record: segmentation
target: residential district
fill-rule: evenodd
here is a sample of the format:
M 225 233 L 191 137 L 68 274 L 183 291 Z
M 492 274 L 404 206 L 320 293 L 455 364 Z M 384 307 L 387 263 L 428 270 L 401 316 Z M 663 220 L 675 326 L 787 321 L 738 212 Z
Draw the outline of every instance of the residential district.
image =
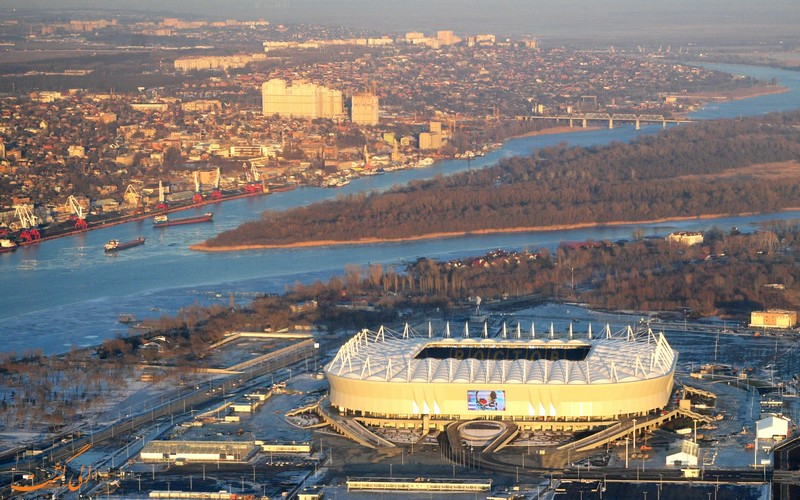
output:
M 118 219 L 230 196 L 289 189 L 302 185 L 341 187 L 354 177 L 429 165 L 439 158 L 478 156 L 504 139 L 555 125 L 573 125 L 573 121 L 544 120 L 554 116 L 576 117 L 575 126 L 613 126 L 615 116 L 638 124 L 640 119 L 663 124 L 728 89 L 753 87 L 753 81 L 671 61 L 684 55 L 684 48 L 644 52 L 642 48 L 586 50 L 542 46 L 533 38 L 510 39 L 490 34 L 456 34 L 445 29 L 434 34 L 415 32 L 391 35 L 317 26 L 290 26 L 232 20 L 213 22 L 119 16 L 104 18 L 87 16 L 77 19 L 13 17 L 0 21 L 0 40 L 4 51 L 0 66 L 0 236 L 22 243 L 92 227 Z

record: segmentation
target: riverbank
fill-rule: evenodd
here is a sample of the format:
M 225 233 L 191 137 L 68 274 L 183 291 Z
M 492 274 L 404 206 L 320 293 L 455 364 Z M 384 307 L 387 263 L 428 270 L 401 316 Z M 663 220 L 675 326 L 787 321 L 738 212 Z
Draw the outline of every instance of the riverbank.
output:
M 532 131 L 512 138 L 527 137 L 532 137 L 568 133 L 585 132 L 599 130 L 606 128 L 607 127 L 593 126 L 584 127 L 580 126 L 570 126 L 563 125 L 559 126 L 551 127 L 540 130 Z
M 169 214 L 186 210 L 200 208 L 205 206 L 238 199 L 261 195 L 271 194 L 268 192 L 260 192 L 258 193 L 239 193 L 227 196 L 220 199 L 206 199 L 199 203 L 184 204 L 172 206 L 162 210 L 150 210 L 140 214 L 128 215 L 116 215 L 102 220 L 89 222 L 87 227 L 82 229 L 72 228 L 61 228 L 53 234 L 48 234 L 48 228 L 44 227 L 45 235 L 39 238 L 28 241 L 18 241 L 17 243 L 20 247 L 34 245 L 50 240 L 72 236 L 88 232 L 155 217 L 155 216 Z
M 337 240 L 320 240 L 281 244 L 241 245 L 235 245 L 214 247 L 208 246 L 205 242 L 189 246 L 190 250 L 205 252 L 226 252 L 256 250 L 308 248 L 319 247 L 353 245 L 365 245 L 409 242 L 462 237 L 473 235 L 511 234 L 516 233 L 558 231 L 593 228 L 645 224 L 656 224 L 694 220 L 708 220 L 725 217 L 742 217 L 758 215 L 754 212 L 739 213 L 707 214 L 696 216 L 656 218 L 648 220 L 628 221 L 594 222 L 543 226 L 521 227 L 493 229 L 483 229 L 471 231 L 447 232 L 431 233 L 401 238 L 363 238 L 356 240 L 341 241 Z M 787 207 L 782 211 L 798 211 L 799 207 Z
M 0 305 L 0 317 L 6 330 L 25 333 L 4 337 L 4 351 L 20 352 L 41 346 L 45 353 L 68 351 L 74 346 L 90 345 L 127 333 L 117 320 L 119 314 L 133 314 L 140 319 L 155 319 L 194 304 L 229 306 L 231 296 L 238 303 L 263 293 L 280 294 L 295 283 L 326 282 L 332 275 L 340 276 L 348 264 L 367 266 L 369 262 L 402 263 L 419 255 L 444 260 L 485 253 L 497 248 L 546 248 L 553 252 L 560 241 L 611 240 L 632 239 L 632 226 L 622 226 L 559 232 L 542 232 L 427 240 L 402 244 L 321 247 L 287 250 L 261 251 L 226 254 L 186 250 L 191 245 L 259 217 L 264 210 L 281 211 L 346 194 L 389 189 L 394 185 L 477 168 L 507 156 L 529 155 L 531 151 L 564 142 L 573 146 L 598 147 L 615 141 L 629 142 L 640 136 L 654 135 L 660 127 L 645 127 L 639 132 L 632 126 L 619 126 L 614 129 L 507 140 L 503 147 L 472 161 L 442 161 L 433 168 L 410 169 L 373 176 L 339 189 L 304 188 L 274 196 L 259 196 L 222 203 L 212 225 L 193 225 L 191 230 L 162 231 L 157 237 L 149 221 L 118 225 L 105 232 L 92 232 L 73 238 L 62 238 L 43 245 L 19 248 L 17 252 L 0 254 L 0 287 L 9 291 Z M 800 101 L 791 93 L 707 106 L 696 119 L 726 119 L 796 109 Z M 736 227 L 748 232 L 762 221 L 796 219 L 800 214 L 787 212 L 707 221 L 695 219 L 681 223 L 641 226 L 645 237 L 662 238 L 672 231 L 705 231 L 714 225 L 724 231 Z M 768 81 L 773 78 L 793 89 L 800 89 L 800 73 L 757 67 L 732 66 L 728 71 Z M 130 240 L 139 235 L 147 236 L 149 242 L 139 250 L 114 259 L 97 250 L 108 239 Z

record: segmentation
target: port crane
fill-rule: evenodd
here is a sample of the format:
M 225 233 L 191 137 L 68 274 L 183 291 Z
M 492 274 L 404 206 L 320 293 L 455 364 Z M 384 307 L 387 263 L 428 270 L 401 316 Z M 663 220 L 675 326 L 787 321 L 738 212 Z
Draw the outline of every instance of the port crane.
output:
M 166 201 L 165 202 L 164 190 L 163 186 L 162 181 L 159 181 L 159 202 L 157 205 L 157 210 L 166 211 L 168 208 Z
M 33 213 L 30 206 L 26 204 L 14 206 L 16 216 L 20 221 L 20 227 L 22 230 L 19 235 L 19 239 L 23 242 L 29 242 L 37 240 L 41 238 L 41 234 L 37 228 L 38 222 L 37 218 Z
M 245 188 L 245 192 L 249 194 L 255 194 L 263 192 L 263 186 L 261 184 L 260 176 L 257 169 L 254 164 L 250 164 L 249 170 L 248 168 L 246 162 L 244 165 L 245 170 L 245 174 L 247 178 L 247 185 Z
M 73 213 L 70 215 L 69 220 L 75 222 L 75 229 L 80 230 L 87 229 L 88 225 L 85 219 L 85 215 L 82 207 L 74 195 L 70 195 L 64 207 L 71 209 Z
M 200 188 L 200 184 L 197 171 L 195 171 L 194 174 L 195 193 L 192 200 L 194 204 L 201 204 L 203 201 L 203 196 Z
M 144 209 L 142 205 L 142 197 L 135 189 L 130 183 L 123 194 L 123 198 L 126 202 L 135 207 L 134 214 L 138 215 L 144 212 Z
M 213 190 L 211 196 L 211 201 L 220 201 L 223 197 L 220 188 L 220 169 L 218 166 L 216 169 L 216 176 Z

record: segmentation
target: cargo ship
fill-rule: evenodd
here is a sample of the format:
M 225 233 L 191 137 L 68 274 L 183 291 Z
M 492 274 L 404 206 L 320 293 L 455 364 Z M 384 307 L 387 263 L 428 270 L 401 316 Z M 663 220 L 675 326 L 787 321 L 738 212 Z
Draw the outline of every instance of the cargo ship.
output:
M 125 242 L 121 242 L 118 240 L 111 240 L 106 243 L 104 247 L 105 252 L 114 252 L 134 247 L 141 245 L 145 243 L 145 237 L 137 237 L 136 239 Z
M 154 227 L 165 227 L 169 226 L 199 223 L 212 221 L 213 213 L 207 213 L 197 216 L 187 217 L 174 219 L 170 219 L 166 214 L 155 216 L 153 222 Z

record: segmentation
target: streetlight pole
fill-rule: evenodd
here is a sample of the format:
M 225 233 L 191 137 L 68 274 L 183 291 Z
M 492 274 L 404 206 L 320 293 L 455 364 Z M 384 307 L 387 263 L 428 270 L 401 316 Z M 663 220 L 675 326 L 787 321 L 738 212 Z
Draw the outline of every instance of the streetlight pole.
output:
M 657 500 L 660 500 L 660 496 L 662 488 L 663 482 L 663 475 L 661 474 L 659 474 L 659 482 L 657 490 Z
M 629 456 L 628 445 L 629 439 L 626 435 L 625 442 L 625 468 L 627 469 L 629 466 Z
M 760 422 L 756 421 L 755 426 L 755 431 L 756 429 L 754 440 L 754 465 L 753 463 L 754 468 L 757 467 L 758 463 L 757 459 L 758 447 L 758 441 L 759 423 Z

